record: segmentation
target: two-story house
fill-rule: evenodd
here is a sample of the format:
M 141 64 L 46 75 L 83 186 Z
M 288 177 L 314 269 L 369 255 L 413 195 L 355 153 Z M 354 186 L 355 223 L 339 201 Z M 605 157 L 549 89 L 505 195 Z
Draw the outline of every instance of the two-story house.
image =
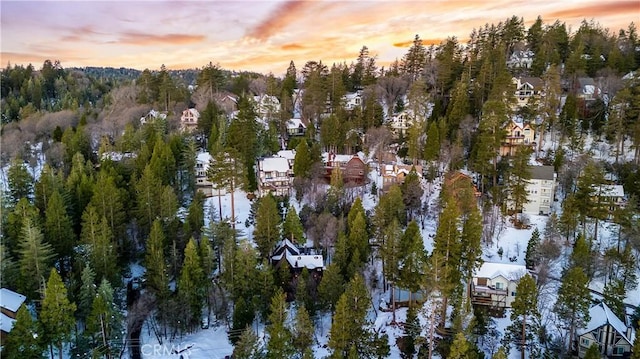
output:
M 515 298 L 517 285 L 520 279 L 529 272 L 524 265 L 509 264 L 503 263 L 492 263 L 486 262 L 475 272 L 470 288 L 471 298 L 473 305 L 482 305 L 489 306 L 494 309 L 499 309 L 510 308 Z
M 190 108 L 183 111 L 180 120 L 180 127 L 181 131 L 186 132 L 192 132 L 196 130 L 200 116 L 198 110 L 194 108 Z
M 260 118 L 269 119 L 276 115 L 280 110 L 280 102 L 277 97 L 271 95 L 263 94 L 252 97 L 253 98 L 255 105 L 256 112 Z
M 3 345 L 6 337 L 11 331 L 16 320 L 17 313 L 21 306 L 25 303 L 26 299 L 24 295 L 15 292 L 6 288 L 0 288 L 0 346 Z
M 531 99 L 538 99 L 542 96 L 543 82 L 541 78 L 537 77 L 514 77 L 512 80 L 516 88 L 515 91 L 515 95 L 517 107 L 523 107 L 530 103 Z
M 394 184 L 402 185 L 406 177 L 414 167 L 418 177 L 422 178 L 423 171 L 422 166 L 418 165 L 412 166 L 413 165 L 394 164 L 389 164 L 383 165 L 383 170 L 382 174 L 383 180 L 383 191 L 387 190 Z
M 301 119 L 297 118 L 293 118 L 289 120 L 288 120 L 286 124 L 288 137 L 289 136 L 291 137 L 296 136 L 304 136 L 306 132 L 306 126 Z
M 584 358 L 586 353 L 590 346 L 594 344 L 598 346 L 600 353 L 605 357 L 610 359 L 617 358 L 628 358 L 630 355 L 635 336 L 633 326 L 625 324 L 625 321 L 616 316 L 606 304 L 603 302 L 590 308 L 589 312 L 590 322 L 583 328 L 577 330 L 577 349 L 579 358 Z
M 143 125 L 150 123 L 154 123 L 157 119 L 158 120 L 166 121 L 167 115 L 166 113 L 157 111 L 153 109 L 152 110 L 151 110 L 144 116 L 140 118 L 140 124 Z
M 515 154 L 519 146 L 533 146 L 535 143 L 535 132 L 530 124 L 512 120 L 507 123 L 505 130 L 507 133 L 504 142 L 502 143 L 499 151 L 501 156 L 511 156 Z
M 210 164 L 212 160 L 212 156 L 207 152 L 201 152 L 197 154 L 196 159 L 195 171 L 196 175 L 196 188 L 207 196 L 213 196 L 213 184 L 209 179 L 207 173 Z
M 337 155 L 333 153 L 325 153 L 322 154 L 324 166 L 324 176 L 326 180 L 330 182 L 333 171 L 337 168 L 339 168 L 342 175 L 343 183 L 353 185 L 363 185 L 367 175 L 367 167 L 363 160 L 356 155 Z
M 575 80 L 574 86 L 574 90 L 577 98 L 586 102 L 592 101 L 596 99 L 600 96 L 600 89 L 596 84 L 593 78 L 589 77 L 580 77 Z
M 528 202 L 524 204 L 522 209 L 523 213 L 535 215 L 547 215 L 551 213 L 551 204 L 553 203 L 556 184 L 556 176 L 553 166 L 531 166 L 530 169 L 531 177 L 526 187 L 527 198 Z
M 350 92 L 344 95 L 342 99 L 344 101 L 344 105 L 345 109 L 350 110 L 352 110 L 356 108 L 361 108 L 363 103 L 362 96 L 362 91 L 358 91 L 354 92 Z
M 622 185 L 602 184 L 604 185 L 593 186 L 594 203 L 598 203 L 600 207 L 604 209 L 609 212 L 610 217 L 615 209 L 621 208 L 625 206 L 625 193 Z
M 290 195 L 291 187 L 294 178 L 292 160 L 281 156 L 274 156 L 270 157 L 266 157 L 258 160 L 257 170 L 258 188 L 258 196 L 264 196 L 270 193 L 277 196 L 286 196 Z

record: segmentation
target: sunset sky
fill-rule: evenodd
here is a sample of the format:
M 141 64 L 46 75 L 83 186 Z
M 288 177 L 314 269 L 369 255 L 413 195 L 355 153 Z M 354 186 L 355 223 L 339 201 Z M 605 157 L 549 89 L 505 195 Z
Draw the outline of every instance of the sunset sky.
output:
M 488 23 L 495 23 L 515 15 L 523 18 L 527 28 L 539 14 L 547 24 L 559 19 L 575 30 L 583 19 L 594 20 L 615 32 L 640 19 L 640 0 L 623 1 L 477 0 L 373 1 L 156 1 L 2 1 L 0 5 L 1 19 L 1 65 L 33 63 L 38 69 L 45 59 L 60 60 L 63 67 L 82 66 L 103 66 L 159 69 L 162 64 L 172 69 L 201 67 L 211 62 L 227 69 L 273 72 L 277 77 L 285 72 L 291 59 L 300 70 L 307 60 L 321 60 L 326 64 L 354 61 L 363 45 L 368 47 L 372 55 L 377 55 L 378 64 L 387 64 L 405 53 L 415 34 L 419 34 L 426 44 L 437 43 L 449 35 L 465 41 L 472 29 Z

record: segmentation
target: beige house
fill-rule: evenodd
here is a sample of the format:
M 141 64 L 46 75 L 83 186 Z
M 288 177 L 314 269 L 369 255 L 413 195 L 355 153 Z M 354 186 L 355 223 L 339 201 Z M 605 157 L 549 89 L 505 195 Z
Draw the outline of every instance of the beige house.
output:
M 635 336 L 633 327 L 627 324 L 621 319 L 617 317 L 605 303 L 601 303 L 590 308 L 589 312 L 590 320 L 586 327 L 582 328 L 577 331 L 577 346 L 579 358 L 584 358 L 586 353 L 590 346 L 594 344 L 598 346 L 601 354 L 607 358 L 628 358 L 634 341 Z
M 517 107 L 523 107 L 527 105 L 533 99 L 538 99 L 542 96 L 543 82 L 539 77 L 523 77 L 515 78 L 515 76 L 512 80 L 516 88 L 515 92 L 515 96 L 517 103 Z
M 399 185 L 403 184 L 406 177 L 414 166 L 410 165 L 394 164 L 383 165 L 383 171 L 382 175 L 383 179 L 383 191 L 385 191 L 394 184 L 398 184 Z M 422 166 L 416 164 L 415 169 L 418 176 L 422 179 Z
M 474 275 L 470 288 L 471 299 L 473 304 L 489 306 L 495 309 L 499 309 L 510 308 L 515 298 L 517 285 L 520 279 L 529 272 L 524 265 L 484 262 Z
M 551 213 L 551 205 L 553 202 L 556 185 L 556 176 L 553 166 L 530 166 L 531 179 L 526 187 L 528 202 L 523 205 L 523 213 L 535 215 L 547 215 Z
M 528 124 L 511 120 L 507 124 L 505 129 L 507 133 L 505 139 L 500 148 L 500 156 L 511 156 L 515 154 L 518 147 L 523 145 L 532 146 L 535 144 L 535 130 Z
M 186 132 L 192 132 L 196 130 L 198 122 L 200 115 L 196 108 L 190 108 L 183 111 L 180 120 L 180 127 L 181 131 Z

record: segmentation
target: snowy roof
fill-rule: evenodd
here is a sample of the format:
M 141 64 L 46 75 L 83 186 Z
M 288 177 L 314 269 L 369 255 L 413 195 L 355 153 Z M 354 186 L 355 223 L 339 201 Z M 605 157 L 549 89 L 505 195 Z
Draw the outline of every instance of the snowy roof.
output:
M 21 305 L 25 302 L 26 298 L 24 295 L 14 292 L 6 288 L 0 288 L 0 306 L 12 312 L 17 312 Z
M 554 167 L 552 166 L 530 166 L 531 179 L 548 180 L 554 180 Z
M 197 154 L 196 162 L 198 163 L 209 164 L 209 163 L 212 159 L 212 156 L 207 152 L 202 152 Z
M 335 154 L 336 155 L 331 155 L 333 156 L 331 160 L 333 162 L 343 163 L 345 164 L 351 160 L 354 156 L 353 155 L 349 155 Z M 329 153 L 324 153 L 322 154 L 322 158 L 325 163 L 330 161 L 329 160 Z
M 277 155 L 280 157 L 286 158 L 288 160 L 294 160 L 295 158 L 295 151 L 293 150 L 280 150 L 282 151 L 278 151 Z
M 501 276 L 511 281 L 515 281 L 521 278 L 527 273 L 527 268 L 523 265 L 510 264 L 502 263 L 493 263 L 485 262 L 475 274 L 474 276 L 480 278 L 490 278 L 492 279 Z
M 633 338 L 627 338 L 627 327 L 611 310 L 603 301 L 599 304 L 594 306 L 589 309 L 590 320 L 586 327 L 577 331 L 578 335 L 581 335 L 592 331 L 606 324 L 610 324 L 616 331 L 630 343 L 633 343 Z
M 298 129 L 301 125 L 303 128 L 307 128 L 306 127 L 300 118 L 293 118 L 289 120 L 288 120 L 286 124 L 287 125 L 287 129 Z
M 183 115 L 181 116 L 185 116 L 190 113 L 191 115 L 195 117 L 199 117 L 200 115 L 197 109 L 193 108 L 190 108 L 183 111 Z
M 614 197 L 624 197 L 624 189 L 622 185 L 603 185 L 598 188 L 596 188 L 597 195 L 603 196 Z
M 292 267 L 297 268 L 303 268 L 312 269 L 323 268 L 324 266 L 323 255 L 299 255 L 297 256 L 287 255 L 287 260 Z
M 6 333 L 10 332 L 16 320 L 9 317 L 3 313 L 0 313 L 0 330 Z
M 283 157 L 268 157 L 260 160 L 260 170 L 268 172 L 272 171 L 281 172 L 285 172 L 289 171 L 289 163 L 287 159 Z

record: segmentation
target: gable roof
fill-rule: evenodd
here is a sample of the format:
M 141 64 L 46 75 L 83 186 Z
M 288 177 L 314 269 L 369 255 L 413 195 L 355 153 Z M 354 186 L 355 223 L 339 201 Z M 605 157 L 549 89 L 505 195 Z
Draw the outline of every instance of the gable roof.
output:
M 502 263 L 495 263 L 485 262 L 475 273 L 474 277 L 483 278 L 488 278 L 493 279 L 499 276 L 501 276 L 511 281 L 516 281 L 528 273 L 527 268 L 523 265 L 510 264 Z
M 535 89 L 541 89 L 543 84 L 543 82 L 541 78 L 537 77 L 520 77 L 519 80 L 521 84 L 525 84 L 525 83 L 530 85 Z
M 306 125 L 303 123 L 301 119 L 297 118 L 293 118 L 289 120 L 286 122 L 287 129 L 297 129 L 301 126 L 306 129 Z
M 609 324 L 625 339 L 630 343 L 633 343 L 633 338 L 627 337 L 627 327 L 611 310 L 603 301 L 597 305 L 594 306 L 589 309 L 590 320 L 586 327 L 577 331 L 578 335 L 582 335 L 590 332 L 604 325 Z
M 273 262 L 278 262 L 285 258 L 292 268 L 306 268 L 310 270 L 320 268 L 324 268 L 324 260 L 322 255 L 316 254 L 301 254 L 300 249 L 288 239 L 285 239 L 280 242 L 278 247 L 274 252 L 271 258 Z
M 0 330 L 3 332 L 8 333 L 11 331 L 14 324 L 16 320 L 9 317 L 3 313 L 0 313 Z
M 0 307 L 4 308 L 12 312 L 17 312 L 21 305 L 26 301 L 26 297 L 23 295 L 15 292 L 6 288 L 0 288 Z

